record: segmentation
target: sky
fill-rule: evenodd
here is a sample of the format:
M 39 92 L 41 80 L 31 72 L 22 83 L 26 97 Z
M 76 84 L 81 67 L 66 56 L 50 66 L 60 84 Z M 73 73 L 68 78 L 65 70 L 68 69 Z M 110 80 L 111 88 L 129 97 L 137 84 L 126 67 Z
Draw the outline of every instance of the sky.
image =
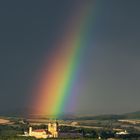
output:
M 31 92 L 33 87 L 36 82 L 37 76 L 44 62 L 44 58 L 49 59 L 49 57 L 45 57 L 55 48 L 53 44 L 56 42 L 66 29 L 66 24 L 75 13 L 79 6 L 91 2 L 93 5 L 93 10 L 90 18 L 94 20 L 90 27 L 90 45 L 85 47 L 84 53 L 79 62 L 79 69 L 75 83 L 75 85 L 79 85 L 78 98 L 75 111 L 74 113 L 83 114 L 117 114 L 136 111 L 140 110 L 140 101 L 139 103 L 140 96 L 139 91 L 140 93 L 140 40 L 139 38 L 140 34 L 140 7 L 139 9 L 140 1 L 136 0 L 58 0 L 46 0 L 38 1 L 34 0 L 14 1 L 8 1 L 0 1 L 0 115 L 4 112 L 12 112 L 26 108 L 30 108 L 30 100 L 33 100 L 35 95 Z M 71 102 L 71 97 L 68 101 Z

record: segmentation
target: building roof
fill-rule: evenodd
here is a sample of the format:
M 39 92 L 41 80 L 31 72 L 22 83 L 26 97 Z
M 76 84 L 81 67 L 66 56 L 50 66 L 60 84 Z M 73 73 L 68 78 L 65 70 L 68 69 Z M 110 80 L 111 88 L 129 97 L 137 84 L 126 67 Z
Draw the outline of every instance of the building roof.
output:
M 46 130 L 44 129 L 36 129 L 38 130 L 33 130 L 33 132 L 46 132 Z

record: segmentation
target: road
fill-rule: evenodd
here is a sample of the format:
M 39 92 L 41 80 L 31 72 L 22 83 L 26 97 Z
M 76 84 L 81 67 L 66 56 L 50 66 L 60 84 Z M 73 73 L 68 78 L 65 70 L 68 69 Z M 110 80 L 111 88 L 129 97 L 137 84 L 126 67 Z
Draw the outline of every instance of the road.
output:
M 102 129 L 102 127 L 89 126 L 81 125 L 77 125 L 65 124 L 58 124 L 61 126 L 68 126 L 80 128 L 87 128 L 98 129 Z

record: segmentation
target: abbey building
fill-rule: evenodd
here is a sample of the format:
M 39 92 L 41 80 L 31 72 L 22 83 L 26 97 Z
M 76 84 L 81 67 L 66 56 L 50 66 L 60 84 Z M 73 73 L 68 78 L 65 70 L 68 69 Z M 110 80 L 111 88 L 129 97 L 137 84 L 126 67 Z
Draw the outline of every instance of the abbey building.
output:
M 48 129 L 39 129 L 33 130 L 32 127 L 29 127 L 29 131 L 28 135 L 36 138 L 57 138 L 58 136 L 58 123 L 56 122 L 54 123 L 49 123 L 48 125 Z

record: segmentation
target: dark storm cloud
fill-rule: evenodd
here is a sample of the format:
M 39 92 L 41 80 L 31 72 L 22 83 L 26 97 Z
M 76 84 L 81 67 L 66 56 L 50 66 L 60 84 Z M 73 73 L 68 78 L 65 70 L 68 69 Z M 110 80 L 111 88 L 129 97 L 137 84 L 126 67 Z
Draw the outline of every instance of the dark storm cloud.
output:
M 140 33 L 140 8 L 139 10 L 140 1 L 136 0 L 102 0 L 95 3 L 96 15 L 95 22 L 93 26 L 93 39 L 90 47 L 86 49 L 81 71 L 84 81 L 84 88 L 79 99 L 79 104 L 77 109 L 78 113 L 87 113 L 92 112 L 93 114 L 104 113 L 118 113 L 139 110 L 140 103 L 139 102 L 140 94 L 139 96 L 140 70 L 140 43 L 139 39 Z M 32 86 L 35 76 L 42 64 L 43 56 L 48 54 L 52 48 L 51 46 L 64 31 L 65 22 L 68 20 L 73 10 L 81 1 L 69 0 L 47 0 L 45 1 L 0 1 L 0 110 L 12 110 L 27 107 L 28 98 L 30 94 L 30 89 Z M 85 100 L 89 101 L 87 105 L 83 104 Z
M 52 44 L 59 35 L 60 37 L 60 32 L 62 27 L 65 22 L 65 20 L 69 14 L 69 11 L 75 6 L 70 2 L 64 2 L 60 3 L 55 0 L 44 1 L 40 2 L 36 1 L 6 1 L 0 2 L 0 65 L 1 63 L 0 70 L 0 110 L 6 110 L 22 108 L 28 101 L 29 93 L 36 75 L 36 74 L 41 66 L 43 59 L 44 55 L 48 54 Z
M 83 89 L 83 96 L 79 99 L 82 102 L 88 100 L 87 107 L 85 110 L 84 105 L 80 107 L 83 108 L 83 112 L 85 111 L 90 112 L 90 110 L 93 110 L 93 114 L 108 113 L 116 113 L 129 112 L 139 110 L 139 93 L 140 89 L 139 85 L 140 81 L 140 72 L 139 74 L 140 68 L 140 43 L 139 39 L 140 31 L 139 24 L 140 26 L 140 18 L 139 14 L 140 14 L 139 6 L 140 2 L 138 1 L 119 1 L 121 0 L 113 1 L 110 0 L 106 1 L 102 1 L 100 4 L 101 7 L 99 11 L 97 8 L 98 14 L 96 18 L 96 25 L 94 30 L 94 34 L 93 43 L 87 50 L 85 56 L 88 59 L 84 59 L 85 63 L 82 70 L 85 79 L 86 79 L 84 84 L 88 87 Z

